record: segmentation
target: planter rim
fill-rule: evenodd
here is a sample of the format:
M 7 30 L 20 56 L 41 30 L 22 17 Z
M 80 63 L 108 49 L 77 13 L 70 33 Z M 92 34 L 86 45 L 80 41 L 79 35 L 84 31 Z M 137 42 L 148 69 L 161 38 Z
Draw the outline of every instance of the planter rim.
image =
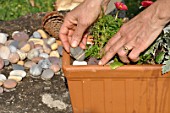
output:
M 126 75 L 128 75 L 128 77 L 163 77 L 170 77 L 170 73 L 167 73 L 163 75 L 161 73 L 162 67 L 163 66 L 158 64 L 154 65 L 145 64 L 139 65 L 125 65 L 116 69 L 115 70 L 111 69 L 109 65 L 102 66 L 96 65 L 74 66 L 69 63 L 71 63 L 71 59 L 69 53 L 67 53 L 64 49 L 63 54 L 63 59 L 62 57 L 63 66 L 63 70 L 65 74 L 66 77 L 69 78 L 72 76 L 75 77 L 86 77 L 84 78 L 93 77 L 98 77 L 102 75 L 103 74 L 106 75 L 108 73 L 109 76 L 103 76 L 106 77 L 127 77 Z M 129 76 L 129 73 L 132 73 L 131 76 Z M 97 73 L 101 73 L 101 74 L 97 74 Z M 88 75 L 87 73 L 88 71 Z

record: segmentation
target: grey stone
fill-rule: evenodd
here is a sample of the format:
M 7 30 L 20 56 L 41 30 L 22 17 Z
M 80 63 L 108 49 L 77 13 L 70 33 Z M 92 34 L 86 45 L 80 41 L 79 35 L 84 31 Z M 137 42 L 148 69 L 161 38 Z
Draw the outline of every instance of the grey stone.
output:
M 81 48 L 79 47 L 73 48 L 71 46 L 70 50 L 71 56 L 77 60 L 78 61 L 83 61 L 85 58 L 85 51 Z

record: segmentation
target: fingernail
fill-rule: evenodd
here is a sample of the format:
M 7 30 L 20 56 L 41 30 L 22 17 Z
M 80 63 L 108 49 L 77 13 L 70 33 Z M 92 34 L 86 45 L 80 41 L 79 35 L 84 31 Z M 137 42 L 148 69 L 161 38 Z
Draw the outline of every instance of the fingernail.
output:
M 77 41 L 73 41 L 71 45 L 73 46 L 71 47 L 77 47 L 78 43 Z
M 103 62 L 99 61 L 98 65 L 102 65 L 102 63 Z

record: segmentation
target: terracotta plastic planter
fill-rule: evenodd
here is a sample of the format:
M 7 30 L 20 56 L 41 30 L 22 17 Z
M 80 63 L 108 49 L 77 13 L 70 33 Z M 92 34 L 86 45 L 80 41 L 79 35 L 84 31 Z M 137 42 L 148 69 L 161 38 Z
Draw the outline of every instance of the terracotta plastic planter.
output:
M 63 70 L 68 82 L 68 85 L 70 93 L 71 101 L 74 113 L 170 113 L 170 73 L 164 74 L 166 75 L 161 75 L 161 65 L 130 65 L 121 67 L 115 70 L 111 70 L 109 66 L 99 66 L 95 65 L 85 66 L 74 66 L 70 65 L 70 56 L 65 51 L 63 54 Z

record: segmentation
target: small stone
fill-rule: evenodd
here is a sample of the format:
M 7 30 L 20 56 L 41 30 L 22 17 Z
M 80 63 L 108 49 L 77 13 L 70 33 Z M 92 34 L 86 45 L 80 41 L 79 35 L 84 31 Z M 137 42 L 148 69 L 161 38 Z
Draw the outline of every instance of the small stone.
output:
M 42 71 L 42 69 L 40 65 L 33 65 L 30 69 L 30 74 L 35 77 L 36 77 L 40 75 L 41 75 Z
M 44 69 L 46 69 L 50 67 L 51 65 L 51 61 L 50 63 L 49 59 L 43 59 L 45 60 L 41 60 L 38 62 L 38 66 L 39 65 Z
M 17 81 L 15 82 L 20 82 L 22 79 L 22 77 L 17 75 L 11 75 L 7 78 L 9 79 Z
M 48 54 L 51 52 L 51 47 L 49 45 L 45 44 L 44 43 L 43 48 L 44 52 Z
M 8 40 L 5 42 L 5 46 L 9 46 L 14 40 Z
M 19 56 L 20 60 L 25 60 L 27 56 L 27 53 L 24 52 L 20 50 L 17 50 L 17 52 Z
M 17 51 L 17 48 L 15 46 L 11 45 L 8 46 L 10 50 L 10 52 L 14 52 L 13 53 Z
M 0 87 L 0 94 L 4 92 L 2 91 L 4 91 L 2 87 Z
M 35 47 L 35 49 L 36 49 L 40 52 L 38 53 L 43 53 L 44 52 L 43 47 Z
M 4 85 L 3 84 L 3 81 L 0 81 L 0 86 Z
M 39 32 L 42 38 L 48 38 L 47 34 L 41 29 L 37 30 L 37 32 Z
M 47 44 L 50 45 L 51 45 L 56 42 L 56 39 L 52 37 L 51 37 L 47 40 Z
M 46 58 L 48 58 L 50 56 L 46 53 L 40 53 L 39 57 Z
M 40 62 L 38 61 L 45 59 L 42 57 L 34 57 L 34 59 L 33 57 L 31 61 L 35 62 L 36 63 Z
M 39 32 L 35 31 L 33 34 L 33 37 L 36 38 L 40 39 L 41 38 L 41 34 Z
M 4 65 L 4 61 L 1 57 L 0 59 L 0 70 L 3 69 Z
M 0 81 L 4 82 L 7 78 L 6 77 L 4 74 L 0 74 Z
M 17 63 L 18 65 L 22 65 L 23 66 L 24 65 L 24 61 L 18 61 Z
M 12 33 L 12 38 L 15 34 L 19 33 L 19 31 L 15 31 Z
M 73 65 L 87 65 L 87 62 L 85 61 L 75 61 L 77 60 L 73 61 Z
M 95 59 L 97 58 L 91 57 L 88 61 L 88 65 L 98 65 L 99 60 Z
M 50 67 L 50 69 L 52 69 L 54 73 L 58 73 L 56 72 L 60 71 L 60 66 L 56 64 L 52 64 Z
M 58 46 L 58 44 L 57 43 L 53 43 L 51 46 L 52 51 L 53 50 L 57 50 Z
M 60 40 L 56 40 L 56 43 L 60 46 L 62 46 L 62 42 Z
M 42 74 L 41 77 L 43 80 L 50 80 L 54 75 L 54 74 L 53 70 L 49 69 L 45 69 Z
M 34 47 L 35 48 L 43 48 L 43 46 L 39 44 L 35 44 Z
M 29 35 L 24 32 L 18 32 L 20 33 L 16 33 L 11 37 L 15 40 L 18 41 L 27 41 L 29 39 Z
M 33 42 L 35 46 L 37 44 L 43 45 L 44 43 L 45 42 L 41 39 L 33 38 L 31 38 L 27 41 L 29 42 Z
M 58 49 L 57 49 L 60 55 L 61 56 L 62 56 L 63 48 L 63 46 L 58 46 Z
M 7 66 L 10 64 L 9 60 L 5 59 L 4 60 L 4 65 Z
M 49 60 L 52 64 L 55 64 L 59 65 L 60 69 L 62 66 L 62 62 L 61 58 L 54 57 L 50 57 L 48 58 Z
M 7 46 L 3 46 L 1 47 L 0 48 L 0 57 L 3 59 L 8 59 L 8 58 L 10 54 L 10 50 Z
M 15 70 L 24 70 L 24 67 L 21 65 L 16 64 L 12 64 L 12 69 Z
M 26 53 L 30 51 L 31 47 L 29 43 L 27 43 L 22 47 L 21 47 L 20 51 L 21 49 L 24 53 L 25 51 Z
M 73 58 L 74 58 L 78 61 L 83 61 L 85 58 L 85 53 L 83 49 L 79 47 L 73 48 L 71 46 L 70 51 L 70 52 Z
M 19 42 L 15 40 L 14 40 L 9 44 L 11 45 L 17 48 L 18 48 Z
M 0 33 L 0 43 L 5 44 L 7 40 L 8 34 L 2 33 Z
M 8 60 L 12 63 L 17 63 L 19 61 L 19 57 L 18 53 L 10 53 Z
M 39 52 L 37 49 L 32 49 L 32 50 L 28 52 L 27 58 L 31 60 L 32 59 L 35 57 L 38 57 L 40 53 Z
M 26 72 L 23 70 L 14 70 L 12 71 L 11 71 L 9 75 L 12 76 L 21 76 L 23 79 L 26 75 Z
M 26 42 L 30 44 L 31 50 L 34 48 L 34 42 L 30 41 L 31 42 Z
M 60 58 L 60 56 L 58 52 L 59 51 L 51 51 L 50 53 L 50 57 L 55 57 Z
M 30 68 L 34 65 L 36 65 L 36 63 L 32 61 L 27 61 L 26 63 L 25 61 L 24 67 L 29 68 Z
M 4 81 L 3 86 L 8 89 L 15 88 L 17 86 L 17 82 L 16 81 L 11 79 L 8 79 Z

